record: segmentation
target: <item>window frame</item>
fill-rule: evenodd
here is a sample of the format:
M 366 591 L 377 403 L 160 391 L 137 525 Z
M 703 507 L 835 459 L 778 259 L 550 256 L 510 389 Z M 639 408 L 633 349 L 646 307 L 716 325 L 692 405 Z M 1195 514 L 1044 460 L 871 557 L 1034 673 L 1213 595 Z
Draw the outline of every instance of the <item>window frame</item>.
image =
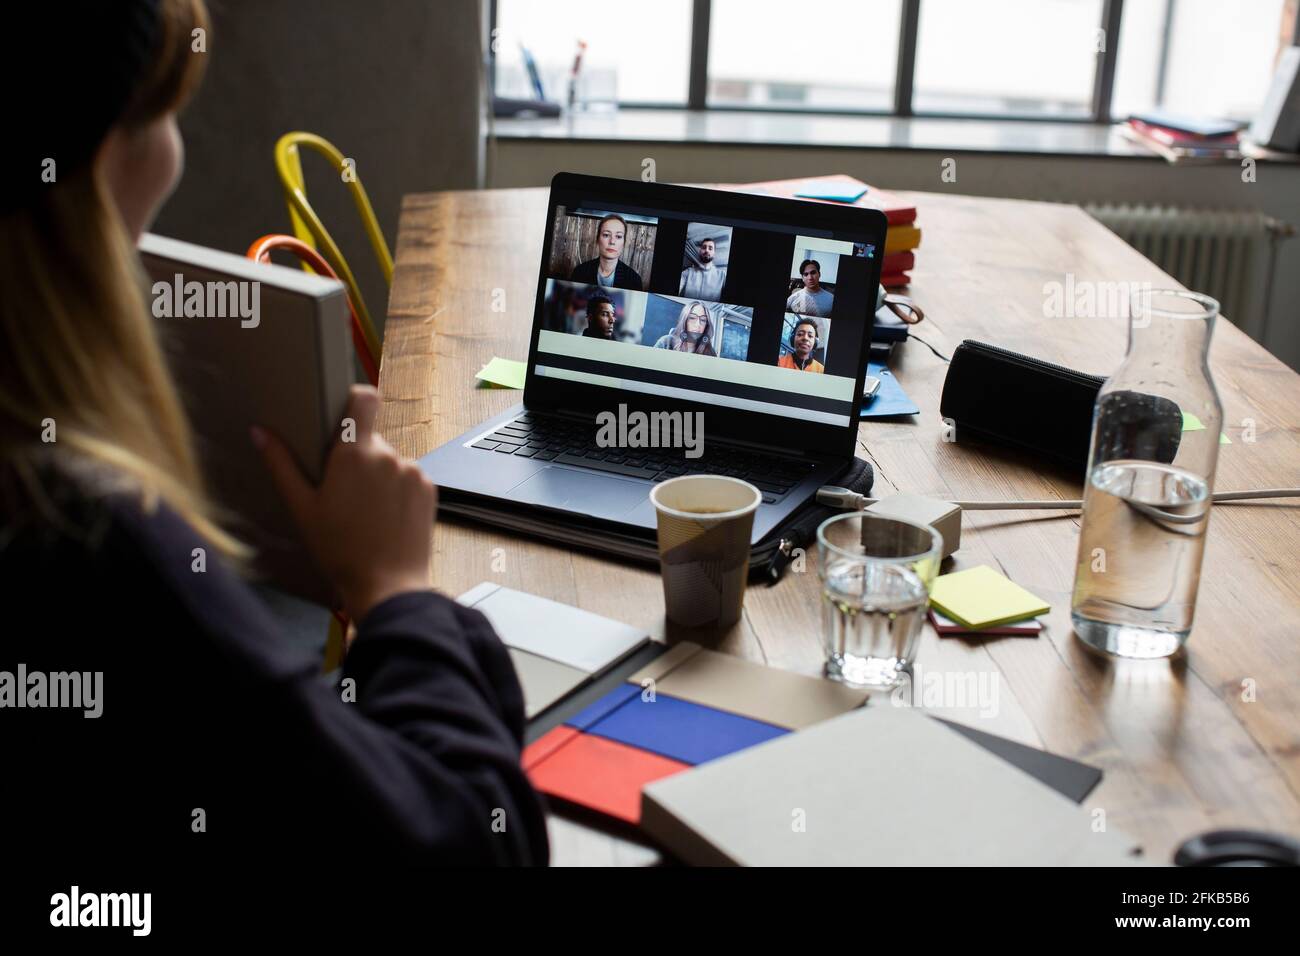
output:
M 1100 29 L 1104 31 L 1104 49 L 1098 52 L 1090 107 L 1086 115 L 1070 116 L 1006 113 L 917 111 L 914 106 L 914 86 L 921 0 L 902 0 L 893 105 L 891 110 L 822 108 L 794 109 L 777 105 L 710 105 L 707 96 L 712 0 L 693 0 L 687 103 L 646 103 L 626 104 L 628 108 L 773 113 L 792 115 L 952 119 L 1097 124 L 1109 125 L 1114 121 L 1111 113 L 1123 13 L 1123 0 L 1102 0 Z M 1176 0 L 1166 0 L 1159 58 L 1158 89 L 1163 89 L 1168 60 L 1172 18 Z M 495 54 L 489 41 L 488 56 L 489 90 L 495 84 Z M 489 0 L 490 37 L 495 35 L 497 19 L 497 0 Z M 1293 43 L 1300 45 L 1300 16 L 1298 12 L 1293 30 Z

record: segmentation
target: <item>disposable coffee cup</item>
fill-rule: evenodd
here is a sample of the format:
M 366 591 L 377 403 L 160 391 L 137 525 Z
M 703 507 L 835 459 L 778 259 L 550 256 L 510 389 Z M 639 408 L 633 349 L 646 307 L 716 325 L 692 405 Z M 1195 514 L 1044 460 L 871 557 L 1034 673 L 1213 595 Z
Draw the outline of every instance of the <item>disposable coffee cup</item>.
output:
M 728 627 L 740 619 L 749 566 L 750 543 L 754 514 L 762 500 L 761 492 L 753 485 L 730 476 L 692 475 L 670 479 L 656 485 L 649 494 L 657 514 L 658 545 L 667 619 L 684 627 Z

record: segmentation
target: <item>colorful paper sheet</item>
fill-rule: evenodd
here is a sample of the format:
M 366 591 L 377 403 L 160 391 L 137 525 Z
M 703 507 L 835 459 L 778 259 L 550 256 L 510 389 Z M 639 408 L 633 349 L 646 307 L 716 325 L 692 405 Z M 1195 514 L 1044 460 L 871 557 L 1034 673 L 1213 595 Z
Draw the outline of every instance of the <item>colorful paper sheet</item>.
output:
M 523 389 L 525 384 L 526 370 L 525 363 L 497 357 L 493 357 L 490 362 L 479 371 L 475 377 L 491 386 L 519 389 Z

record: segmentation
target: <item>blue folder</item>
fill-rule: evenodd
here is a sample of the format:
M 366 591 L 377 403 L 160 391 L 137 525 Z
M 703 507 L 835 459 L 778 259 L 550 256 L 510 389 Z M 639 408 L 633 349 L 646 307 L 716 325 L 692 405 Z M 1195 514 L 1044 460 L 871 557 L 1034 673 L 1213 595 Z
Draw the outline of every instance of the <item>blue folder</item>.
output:
M 589 733 L 655 753 L 691 765 L 703 763 L 789 733 L 787 729 L 661 694 L 650 701 L 642 700 L 639 687 L 633 686 L 634 696 L 586 729 Z
M 635 684 L 624 683 L 592 703 L 563 723 L 581 731 L 586 731 L 613 711 L 639 695 L 641 688 Z
M 881 381 L 881 387 L 874 398 L 861 404 L 859 418 L 875 418 L 919 414 L 919 408 L 907 395 L 889 369 L 881 363 L 870 362 L 866 374 L 878 377 Z

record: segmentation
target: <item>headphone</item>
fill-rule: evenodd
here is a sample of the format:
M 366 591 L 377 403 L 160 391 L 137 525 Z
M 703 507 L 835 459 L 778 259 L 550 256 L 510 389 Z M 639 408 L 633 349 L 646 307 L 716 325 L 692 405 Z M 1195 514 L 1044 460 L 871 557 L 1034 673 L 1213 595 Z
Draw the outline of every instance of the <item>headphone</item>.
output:
M 800 318 L 794 325 L 788 337 L 788 343 L 793 350 L 794 346 L 794 338 L 799 328 L 804 325 L 809 325 L 813 328 L 816 341 L 813 348 L 816 349 L 820 343 L 820 329 L 819 325 L 816 321 L 809 318 Z

